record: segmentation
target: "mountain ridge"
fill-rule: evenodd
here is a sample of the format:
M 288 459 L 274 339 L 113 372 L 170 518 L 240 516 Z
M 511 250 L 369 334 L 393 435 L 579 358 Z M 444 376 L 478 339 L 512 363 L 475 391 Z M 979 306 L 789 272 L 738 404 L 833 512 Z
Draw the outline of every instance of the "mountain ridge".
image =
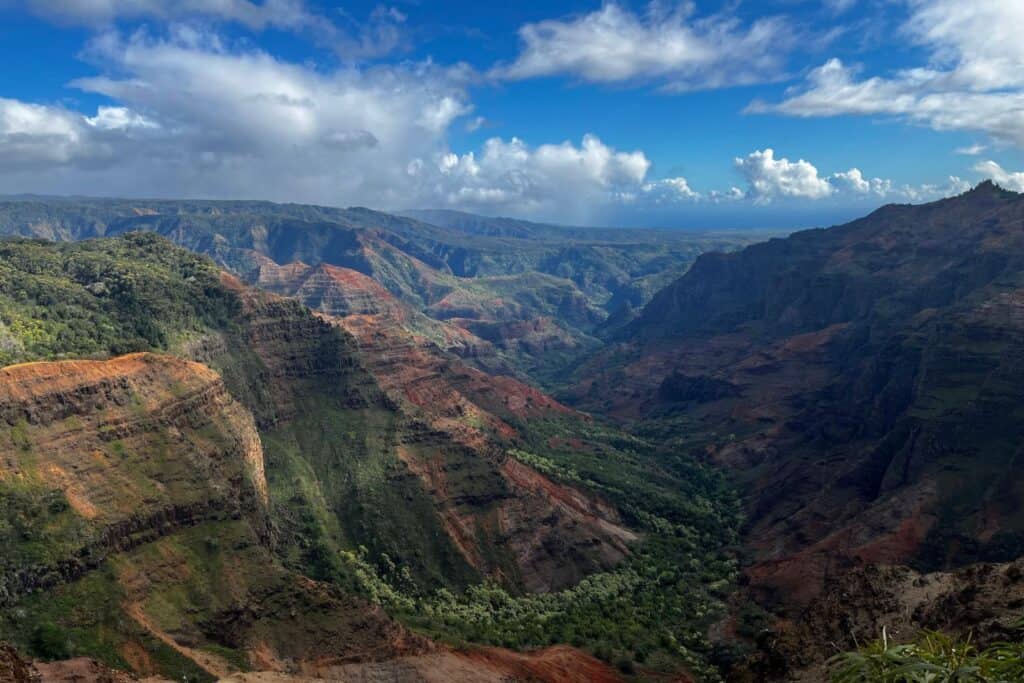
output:
M 751 241 L 751 236 L 620 230 L 618 240 L 607 241 L 608 231 L 584 232 L 569 244 L 561 228 L 555 228 L 555 239 L 520 238 L 468 232 L 358 207 L 347 209 L 247 201 L 102 200 L 65 198 L 58 201 L 38 200 L 0 201 L 0 235 L 15 235 L 65 241 L 122 234 L 140 230 L 157 232 L 198 253 L 206 254 L 232 273 L 248 280 L 268 259 L 279 266 L 297 262 L 353 269 L 374 279 L 392 294 L 430 318 L 447 321 L 473 335 L 473 328 L 484 329 L 505 357 L 504 371 L 538 379 L 551 378 L 583 352 L 596 347 L 606 319 L 624 320 L 675 273 L 680 274 L 698 253 L 710 248 L 728 248 Z M 551 331 L 520 344 L 517 323 L 529 321 Z M 549 355 L 544 350 L 560 346 L 560 353 Z
M 960 196 L 925 205 L 891 205 L 843 226 L 800 232 L 728 254 L 702 254 L 688 273 L 658 294 L 609 346 L 581 366 L 576 386 L 562 398 L 578 408 L 609 413 L 640 430 L 658 430 L 695 455 L 729 471 L 743 491 L 748 515 L 743 541 L 750 558 L 744 572 L 747 593 L 793 620 L 851 571 L 879 565 L 909 565 L 923 572 L 952 571 L 977 562 L 1009 562 L 1024 553 L 1024 506 L 1016 457 L 1019 438 L 1021 336 L 1024 306 L 1024 196 L 986 183 Z

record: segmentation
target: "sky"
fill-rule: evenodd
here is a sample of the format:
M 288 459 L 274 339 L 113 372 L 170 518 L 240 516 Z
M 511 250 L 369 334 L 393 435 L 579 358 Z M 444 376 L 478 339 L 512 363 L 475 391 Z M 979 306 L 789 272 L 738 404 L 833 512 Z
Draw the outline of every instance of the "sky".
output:
M 532 0 L 505 3 L 423 0 L 393 0 L 389 3 L 312 0 L 0 0 L 0 194 L 66 194 L 152 198 L 258 199 L 383 209 L 444 208 L 573 224 L 687 228 L 795 228 L 843 222 L 887 203 L 922 202 L 958 194 L 984 179 L 1024 192 L 1024 2 L 1017 0 L 706 0 L 679 2 Z

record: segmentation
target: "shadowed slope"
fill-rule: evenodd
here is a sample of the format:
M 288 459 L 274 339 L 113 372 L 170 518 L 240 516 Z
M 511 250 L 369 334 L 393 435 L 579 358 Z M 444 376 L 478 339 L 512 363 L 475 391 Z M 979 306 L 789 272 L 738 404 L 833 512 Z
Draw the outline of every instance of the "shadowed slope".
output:
M 574 395 L 584 407 L 603 407 L 624 417 L 641 416 L 689 430 L 685 441 L 706 447 L 711 458 L 734 472 L 747 488 L 750 514 L 747 538 L 757 561 L 749 573 L 756 584 L 776 589 L 785 600 L 810 598 L 830 574 L 859 562 L 910 563 L 937 569 L 979 560 L 1008 560 L 1024 552 L 1024 486 L 1018 465 L 1024 348 L 1024 198 L 986 183 L 962 196 L 923 206 L 889 206 L 846 226 L 805 232 L 729 254 L 702 255 L 688 274 L 658 294 L 621 337 L 621 345 L 604 353 L 581 374 L 595 377 L 579 384 Z

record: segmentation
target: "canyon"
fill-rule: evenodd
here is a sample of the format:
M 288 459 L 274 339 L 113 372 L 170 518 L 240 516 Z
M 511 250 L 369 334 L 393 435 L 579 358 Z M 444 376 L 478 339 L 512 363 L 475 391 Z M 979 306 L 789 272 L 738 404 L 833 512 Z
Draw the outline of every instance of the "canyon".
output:
M 265 203 L 34 199 L 0 202 L 0 357 L 0 540 L 13 551 L 0 560 L 0 639 L 11 642 L 0 663 L 25 680 L 76 674 L 236 680 L 565 680 L 675 677 L 679 680 L 823 680 L 829 657 L 873 638 L 882 624 L 900 638 L 924 628 L 974 635 L 981 644 L 1012 639 L 1022 602 L 1024 535 L 1019 457 L 1024 288 L 1024 197 L 987 183 L 932 205 L 890 205 L 850 224 L 767 239 L 759 235 L 688 235 L 562 227 L 448 212 L 384 213 Z

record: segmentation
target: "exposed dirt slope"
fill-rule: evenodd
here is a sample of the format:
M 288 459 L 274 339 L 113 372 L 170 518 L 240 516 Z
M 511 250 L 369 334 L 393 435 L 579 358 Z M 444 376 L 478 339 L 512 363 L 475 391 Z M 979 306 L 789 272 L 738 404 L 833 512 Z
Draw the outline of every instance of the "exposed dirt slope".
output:
M 226 680 L 234 683 L 312 683 L 317 680 L 332 683 L 364 683 L 372 681 L 393 681 L 397 683 L 506 683 L 512 681 L 544 683 L 575 683 L 583 681 L 594 683 L 614 683 L 623 679 L 609 666 L 573 648 L 560 646 L 529 653 L 519 653 L 497 648 L 484 648 L 457 652 L 447 651 L 412 657 L 405 657 L 379 664 L 358 664 L 326 668 L 316 671 L 316 678 L 287 676 L 265 672 L 235 675 Z

